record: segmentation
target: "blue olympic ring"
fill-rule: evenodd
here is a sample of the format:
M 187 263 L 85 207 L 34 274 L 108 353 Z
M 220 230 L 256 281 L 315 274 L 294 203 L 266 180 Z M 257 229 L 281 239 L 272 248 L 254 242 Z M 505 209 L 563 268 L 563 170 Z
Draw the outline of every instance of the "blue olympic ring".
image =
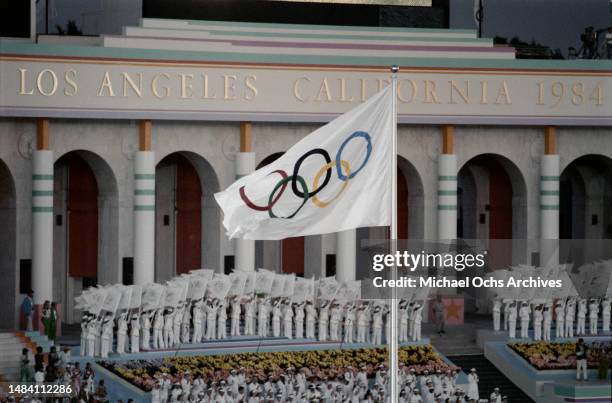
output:
M 343 142 L 340 147 L 337 153 L 335 158 L 337 174 L 340 180 L 345 181 L 348 179 L 352 179 L 360 170 L 364 168 L 368 161 L 372 151 L 372 144 L 370 135 L 366 132 L 362 131 L 356 131 Z M 366 156 L 359 168 L 351 172 L 348 177 L 342 173 L 341 162 L 341 155 L 345 147 L 352 138 L 363 137 L 367 142 L 367 151 Z

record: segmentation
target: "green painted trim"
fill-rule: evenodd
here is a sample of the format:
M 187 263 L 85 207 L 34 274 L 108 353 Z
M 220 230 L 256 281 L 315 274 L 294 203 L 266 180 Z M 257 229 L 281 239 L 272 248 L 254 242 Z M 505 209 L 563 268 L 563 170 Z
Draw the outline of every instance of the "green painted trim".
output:
M 438 210 L 457 210 L 457 205 L 438 205 Z
M 53 211 L 53 207 L 41 206 L 35 206 L 37 207 L 32 207 L 32 212 L 35 213 L 52 213 Z
M 134 177 L 137 180 L 154 180 L 155 178 L 155 174 L 135 174 Z
M 558 205 L 540 205 L 540 210 L 559 210 L 560 208 L 560 206 Z
M 53 190 L 32 190 L 32 196 L 53 196 L 54 194 Z
M 541 176 L 540 179 L 542 181 L 559 181 L 560 177 L 558 176 Z
M 558 196 L 560 193 L 560 191 L 558 190 L 541 190 L 540 193 L 541 196 Z
M 457 190 L 438 190 L 438 196 L 453 196 L 457 195 Z
M 155 195 L 155 190 L 153 189 L 135 189 L 134 195 Z
M 248 176 L 248 174 L 240 175 L 236 174 L 238 175 L 235 176 L 236 180 L 243 178 L 243 177 Z
M 53 180 L 54 178 L 53 174 L 33 174 L 32 176 L 32 180 Z
M 154 211 L 155 209 L 155 205 L 134 205 L 134 210 L 137 211 Z
M 276 55 L 270 54 L 181 51 L 162 49 L 114 48 L 110 47 L 48 44 L 16 43 L 3 43 L 0 54 L 40 56 L 81 57 L 93 57 L 162 61 L 225 62 L 230 63 L 235 62 L 254 63 L 318 65 L 373 66 L 387 67 L 394 64 L 416 68 L 472 68 L 485 69 L 489 68 L 506 69 L 561 70 L 571 71 L 576 70 L 601 71 L 606 72 L 612 70 L 612 61 L 604 60 L 591 61 L 587 60 L 548 60 L 526 59 L 460 59 L 421 57 L 423 58 L 408 57 L 323 56 L 310 54 L 304 55 Z M 500 71 L 500 76 L 505 73 Z
M 438 176 L 438 181 L 457 181 L 457 176 Z

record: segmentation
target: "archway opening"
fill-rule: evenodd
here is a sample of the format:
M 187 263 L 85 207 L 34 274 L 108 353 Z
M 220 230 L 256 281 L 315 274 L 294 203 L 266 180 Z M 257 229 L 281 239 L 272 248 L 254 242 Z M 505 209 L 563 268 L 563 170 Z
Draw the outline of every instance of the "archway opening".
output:
M 62 156 L 54 163 L 54 272 L 53 299 L 62 304 L 63 318 L 68 324 L 78 320 L 77 313 L 73 308 L 73 299 L 86 287 L 119 281 L 119 264 L 117 238 L 117 189 L 115 177 L 109 165 L 100 156 L 88 151 L 76 150 Z
M 502 156 L 494 154 L 482 154 L 471 159 L 459 170 L 458 179 L 458 200 L 457 233 L 459 238 L 467 239 L 494 240 L 488 244 L 488 253 L 487 262 L 490 269 L 508 268 L 518 256 L 514 256 L 513 239 L 520 240 L 526 237 L 526 186 L 522 175 L 517 167 L 509 160 Z M 521 248 L 516 248 L 517 254 L 522 254 Z M 509 240 L 503 242 L 495 240 Z
M 0 328 L 14 329 L 16 308 L 15 305 L 16 301 L 15 286 L 18 281 L 16 274 L 16 221 L 15 198 L 15 187 L 12 175 L 7 166 L 0 159 L 0 227 L 3 229 L 0 232 L 0 275 L 2 279 L 0 282 L 0 293 L 3 297 L 4 302 L 0 308 Z M 26 293 L 30 285 L 24 284 L 19 284 L 20 288 L 19 292 L 22 294 Z
M 571 162 L 563 171 L 560 178 L 560 239 L 612 239 L 612 159 L 599 155 L 585 155 Z
M 157 226 L 156 235 L 156 277 L 158 281 L 168 279 L 175 275 L 185 273 L 202 266 L 202 185 L 197 170 L 187 157 L 180 153 L 173 153 L 161 160 L 156 167 L 156 221 L 162 224 Z

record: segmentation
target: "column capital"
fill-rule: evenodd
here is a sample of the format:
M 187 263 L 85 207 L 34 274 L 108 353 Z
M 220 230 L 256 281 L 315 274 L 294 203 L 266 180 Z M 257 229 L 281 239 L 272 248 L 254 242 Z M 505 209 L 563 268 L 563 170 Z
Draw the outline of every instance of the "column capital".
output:
M 49 150 L 49 120 L 46 118 L 37 118 L 37 135 L 36 150 Z
M 555 126 L 546 126 L 544 129 L 544 153 L 548 155 L 555 154 L 557 153 L 556 128 Z
M 139 123 L 139 151 L 152 151 L 152 139 L 151 141 L 152 124 L 150 120 L 140 120 Z
M 442 154 L 454 154 L 454 125 L 442 125 Z
M 252 152 L 252 126 L 251 122 L 242 121 L 244 122 L 240 122 L 240 152 Z

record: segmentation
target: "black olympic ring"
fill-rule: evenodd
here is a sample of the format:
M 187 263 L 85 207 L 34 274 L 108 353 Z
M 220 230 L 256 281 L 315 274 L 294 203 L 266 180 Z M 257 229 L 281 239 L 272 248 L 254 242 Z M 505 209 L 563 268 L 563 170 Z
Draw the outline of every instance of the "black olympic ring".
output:
M 309 151 L 302 155 L 295 163 L 291 183 L 293 192 L 296 196 L 301 198 L 304 197 L 304 193 L 298 190 L 296 182 L 298 177 L 299 169 L 304 160 L 310 156 L 316 154 L 320 154 L 325 160 L 327 164 L 331 163 L 331 159 L 327 151 L 321 148 L 317 148 Z M 331 178 L 331 168 L 328 168 L 326 171 L 325 177 L 321 185 L 316 189 L 310 192 L 306 190 L 310 197 L 314 196 L 326 186 Z

